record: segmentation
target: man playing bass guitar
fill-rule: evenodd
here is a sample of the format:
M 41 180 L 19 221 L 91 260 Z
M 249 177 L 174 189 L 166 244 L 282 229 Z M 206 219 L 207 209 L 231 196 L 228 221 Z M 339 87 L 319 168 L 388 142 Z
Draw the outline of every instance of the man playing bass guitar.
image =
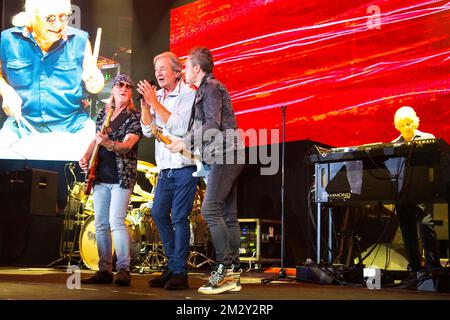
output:
M 82 283 L 109 284 L 113 282 L 112 263 L 112 232 L 117 260 L 116 266 L 117 272 L 114 283 L 118 285 L 127 285 L 131 282 L 130 269 L 130 260 L 129 237 L 125 223 L 125 219 L 131 193 L 136 182 L 137 174 L 138 143 L 142 135 L 140 120 L 140 115 L 133 103 L 132 96 L 132 91 L 134 87 L 134 82 L 129 76 L 122 74 L 113 79 L 111 103 L 114 107 L 110 124 L 106 132 L 102 133 L 107 112 L 111 109 L 110 103 L 98 114 L 96 122 L 97 132 L 95 137 L 79 164 L 82 169 L 87 171 L 89 161 L 92 156 L 98 156 L 98 164 L 94 175 L 90 174 L 88 181 L 94 179 L 93 195 L 94 211 L 97 247 L 99 256 L 99 270 L 93 276 L 82 280 Z M 98 155 L 93 153 L 98 145 Z

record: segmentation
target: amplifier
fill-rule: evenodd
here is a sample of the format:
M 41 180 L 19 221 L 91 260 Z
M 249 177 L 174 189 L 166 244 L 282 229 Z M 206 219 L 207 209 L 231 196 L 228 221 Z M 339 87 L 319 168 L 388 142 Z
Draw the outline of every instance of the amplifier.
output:
M 57 216 L 57 199 L 58 177 L 58 172 L 36 169 L 33 168 L 20 171 L 16 171 L 6 174 L 6 178 L 1 179 L 4 190 L 3 197 L 7 197 L 7 204 L 5 214 L 24 215 Z
M 111 91 L 113 84 L 112 82 L 115 77 L 120 74 L 121 64 L 116 61 L 103 57 L 99 57 L 97 65 L 101 71 L 103 75 L 105 80 L 105 84 L 104 88 L 98 95 L 99 100 L 107 99 L 110 97 Z
M 241 232 L 240 255 L 240 261 L 249 263 L 250 264 L 254 263 L 256 268 L 259 268 L 261 265 L 266 264 L 281 263 L 281 222 L 277 220 L 270 220 L 264 219 L 252 218 L 250 219 L 239 219 L 240 230 Z

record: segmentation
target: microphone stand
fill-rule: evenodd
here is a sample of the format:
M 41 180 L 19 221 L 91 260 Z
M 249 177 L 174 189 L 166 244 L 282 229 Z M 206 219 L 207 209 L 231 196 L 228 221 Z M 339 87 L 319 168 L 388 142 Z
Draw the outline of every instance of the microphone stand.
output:
M 285 187 L 285 137 L 286 115 L 286 110 L 287 106 L 281 106 L 282 118 L 282 141 L 281 164 L 281 244 L 280 269 L 279 274 L 275 276 L 270 278 L 262 279 L 261 282 L 263 284 L 267 284 L 273 281 L 281 279 L 296 280 L 293 278 L 287 277 L 285 268 L 284 267 L 285 238 L 285 232 L 284 228 L 285 224 L 285 204 L 284 197 L 285 191 L 284 193 Z

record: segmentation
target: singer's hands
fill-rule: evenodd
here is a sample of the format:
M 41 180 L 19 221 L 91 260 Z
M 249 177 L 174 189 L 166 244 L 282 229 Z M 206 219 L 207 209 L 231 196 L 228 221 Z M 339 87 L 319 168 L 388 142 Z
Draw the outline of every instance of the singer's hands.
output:
M 168 123 L 167 122 L 171 114 L 158 100 L 157 95 L 157 89 L 156 85 L 153 81 L 149 82 L 147 80 L 143 80 L 138 82 L 137 88 L 137 92 L 141 94 L 144 97 L 140 100 L 145 100 L 146 104 L 150 106 L 154 113 L 157 114 L 164 123 Z M 148 123 L 144 121 L 144 125 Z M 144 107 L 147 105 L 143 105 Z
M 182 151 L 184 149 L 186 149 L 186 144 L 184 143 L 182 139 L 177 138 L 173 138 L 172 143 L 165 145 L 165 146 L 170 152 L 175 153 Z
M 153 121 L 153 116 L 151 112 L 150 111 L 150 107 L 145 100 L 146 99 L 140 99 L 141 107 L 141 119 L 142 123 L 146 126 L 149 126 Z
M 140 99 L 140 102 L 141 110 L 148 109 L 146 110 L 150 110 L 151 106 L 144 100 L 146 99 Z
M 150 84 L 147 80 L 142 80 L 144 81 L 139 81 L 137 85 L 137 92 L 141 94 L 143 98 L 148 105 L 153 106 L 158 102 L 157 97 L 156 91 L 157 91 L 156 85 L 154 85 Z

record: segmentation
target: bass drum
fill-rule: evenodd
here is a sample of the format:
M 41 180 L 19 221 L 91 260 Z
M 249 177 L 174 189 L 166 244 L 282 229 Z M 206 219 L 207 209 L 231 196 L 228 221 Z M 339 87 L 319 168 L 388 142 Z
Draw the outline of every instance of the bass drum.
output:
M 94 223 L 94 215 L 90 215 L 85 221 L 80 234 L 79 243 L 79 249 L 81 257 L 84 263 L 89 269 L 98 271 L 98 264 L 99 260 L 97 248 L 96 235 Z M 130 267 L 139 261 L 141 250 L 141 238 L 139 226 L 135 225 L 133 221 L 127 216 L 125 221 L 130 239 L 130 255 L 131 259 L 130 263 Z M 114 242 L 113 240 L 112 249 L 114 253 Z M 115 254 L 113 255 L 113 263 L 115 259 Z

